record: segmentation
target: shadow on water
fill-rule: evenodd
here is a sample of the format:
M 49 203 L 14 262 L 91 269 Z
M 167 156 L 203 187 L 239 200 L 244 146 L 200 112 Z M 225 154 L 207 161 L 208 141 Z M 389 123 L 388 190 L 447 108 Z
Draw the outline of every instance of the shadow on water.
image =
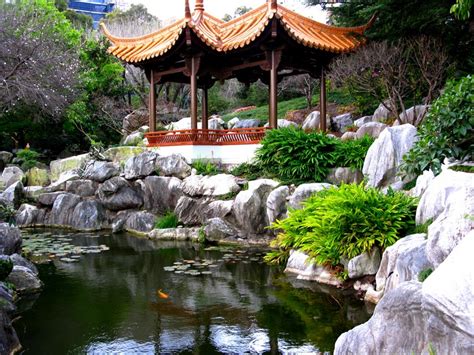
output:
M 26 354 L 175 353 L 191 353 L 198 354 L 254 352 L 259 353 L 332 351 L 337 336 L 369 318 L 363 304 L 335 289 L 299 281 L 281 274 L 279 270 L 261 262 L 261 252 L 253 250 L 205 250 L 196 245 L 182 242 L 156 242 L 125 235 L 102 235 L 63 233 L 77 245 L 107 245 L 111 250 L 98 254 L 86 254 L 76 263 L 55 262 L 40 267 L 41 278 L 46 286 L 32 307 L 26 307 L 15 326 Z M 163 270 L 175 263 L 197 260 L 213 264 L 212 274 L 195 276 Z M 170 296 L 166 300 L 157 296 L 158 288 Z

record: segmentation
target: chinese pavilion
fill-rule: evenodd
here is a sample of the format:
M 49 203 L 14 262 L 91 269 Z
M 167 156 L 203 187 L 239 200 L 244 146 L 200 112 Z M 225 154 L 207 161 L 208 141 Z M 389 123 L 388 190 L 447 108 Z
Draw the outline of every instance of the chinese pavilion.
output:
M 225 22 L 209 14 L 205 9 L 203 0 L 196 0 L 194 12 L 190 11 L 189 0 L 185 0 L 184 18 L 145 36 L 130 38 L 120 38 L 111 34 L 102 22 L 101 27 L 111 43 L 109 52 L 123 61 L 144 69 L 150 83 L 149 116 L 150 131 L 147 135 L 150 146 L 191 144 L 241 144 L 258 142 L 264 135 L 264 128 L 224 131 L 208 130 L 207 90 L 217 81 L 234 78 L 244 83 L 251 83 L 259 79 L 269 86 L 269 128 L 277 128 L 277 84 L 283 77 L 306 73 L 321 79 L 320 104 L 321 117 L 326 117 L 325 70 L 334 57 L 354 50 L 365 43 L 364 32 L 373 22 L 374 17 L 365 25 L 359 27 L 343 28 L 326 25 L 305 17 L 278 4 L 276 0 L 267 0 L 265 4 L 233 20 Z M 156 132 L 156 84 L 165 82 L 190 83 L 191 130 L 176 132 Z M 202 129 L 198 129 L 198 89 L 202 89 Z M 326 130 L 326 120 L 321 118 L 321 130 Z

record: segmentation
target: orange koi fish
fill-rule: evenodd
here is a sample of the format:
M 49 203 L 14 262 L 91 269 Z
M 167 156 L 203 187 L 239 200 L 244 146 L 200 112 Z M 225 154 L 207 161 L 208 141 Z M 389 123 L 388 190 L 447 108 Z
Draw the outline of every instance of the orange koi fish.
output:
M 156 291 L 158 292 L 156 292 L 159 298 L 164 299 L 168 299 L 169 297 L 169 295 L 161 291 L 163 290 L 160 289 L 158 290 Z

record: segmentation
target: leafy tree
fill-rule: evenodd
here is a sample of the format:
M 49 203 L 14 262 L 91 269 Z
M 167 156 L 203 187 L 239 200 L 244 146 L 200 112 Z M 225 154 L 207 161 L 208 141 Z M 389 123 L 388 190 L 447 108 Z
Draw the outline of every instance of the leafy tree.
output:
M 57 120 L 63 111 L 74 98 L 76 94 L 75 86 L 77 82 L 79 66 L 78 51 L 80 40 L 80 32 L 73 29 L 70 23 L 63 14 L 59 12 L 51 2 L 43 0 L 23 1 L 12 3 L 0 2 L 0 40 L 1 44 L 0 49 L 0 118 L 24 105 L 36 107 L 36 119 L 41 113 Z
M 106 19 L 108 23 L 117 22 L 131 22 L 139 24 L 145 24 L 153 22 L 157 20 L 157 18 L 148 12 L 147 8 L 141 4 L 132 4 L 128 10 L 124 11 L 117 8 L 110 13 L 106 15 Z
M 467 20 L 470 16 L 470 11 L 473 5 L 474 5 L 474 1 L 472 0 L 456 0 L 456 4 L 454 4 L 451 8 L 451 13 L 454 13 L 456 17 L 462 20 Z

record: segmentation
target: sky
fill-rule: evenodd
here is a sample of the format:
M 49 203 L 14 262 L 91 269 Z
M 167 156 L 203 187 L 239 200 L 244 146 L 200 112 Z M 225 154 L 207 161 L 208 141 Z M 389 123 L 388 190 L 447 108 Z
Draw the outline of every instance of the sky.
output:
M 141 4 L 148 8 L 149 12 L 165 22 L 171 18 L 181 18 L 184 14 L 184 0 L 130 0 L 130 3 Z M 233 15 L 236 8 L 243 6 L 255 8 L 265 3 L 267 0 L 204 0 L 204 4 L 206 11 L 215 16 L 221 18 L 226 14 Z M 278 3 L 283 5 L 288 8 L 320 22 L 326 22 L 326 13 L 318 6 L 306 7 L 303 0 L 278 0 Z M 190 0 L 191 9 L 193 9 L 195 0 Z

